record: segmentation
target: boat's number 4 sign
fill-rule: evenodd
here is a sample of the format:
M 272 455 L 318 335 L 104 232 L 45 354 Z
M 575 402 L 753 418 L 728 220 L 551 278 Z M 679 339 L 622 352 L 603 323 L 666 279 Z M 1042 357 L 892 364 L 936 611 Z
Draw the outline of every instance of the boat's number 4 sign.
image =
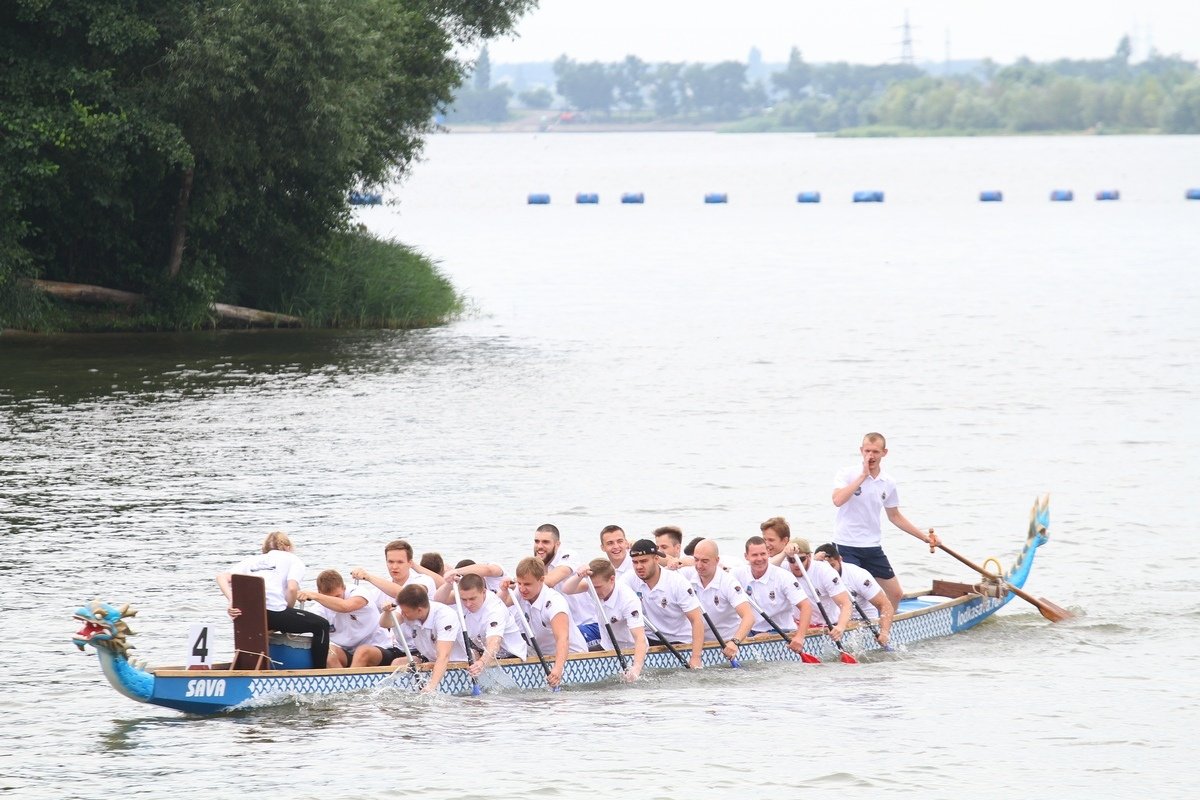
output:
M 188 669 L 206 669 L 211 667 L 209 640 L 210 627 L 206 625 L 192 625 L 189 629 L 188 639 L 189 643 L 187 665 Z

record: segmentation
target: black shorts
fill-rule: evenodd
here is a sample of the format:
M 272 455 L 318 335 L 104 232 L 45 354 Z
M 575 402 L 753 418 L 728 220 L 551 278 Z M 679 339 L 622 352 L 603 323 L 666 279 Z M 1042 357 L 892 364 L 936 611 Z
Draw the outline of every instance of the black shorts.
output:
M 379 666 L 388 666 L 398 659 L 403 657 L 403 653 L 399 648 L 393 647 L 381 647 L 375 646 L 382 654 L 382 659 Z
M 878 579 L 890 579 L 895 577 L 895 573 L 882 547 L 855 547 L 838 544 L 837 547 L 843 561 L 859 566 Z

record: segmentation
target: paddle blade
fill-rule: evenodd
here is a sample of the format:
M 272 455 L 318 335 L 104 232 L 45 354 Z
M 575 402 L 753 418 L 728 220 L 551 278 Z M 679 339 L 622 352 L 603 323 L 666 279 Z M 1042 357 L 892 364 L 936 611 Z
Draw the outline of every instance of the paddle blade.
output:
M 1045 618 L 1053 622 L 1059 622 L 1073 619 L 1075 615 L 1063 608 L 1045 598 L 1038 598 L 1039 604 L 1038 606 L 1039 610 Z
M 735 658 L 730 660 L 731 668 L 740 668 L 740 662 Z
M 800 656 L 803 663 L 812 664 L 818 664 L 822 663 L 821 660 L 810 654 L 805 652 L 801 652 Z
M 842 650 L 840 654 L 840 662 L 847 664 L 857 664 L 859 663 L 857 659 L 844 650 Z

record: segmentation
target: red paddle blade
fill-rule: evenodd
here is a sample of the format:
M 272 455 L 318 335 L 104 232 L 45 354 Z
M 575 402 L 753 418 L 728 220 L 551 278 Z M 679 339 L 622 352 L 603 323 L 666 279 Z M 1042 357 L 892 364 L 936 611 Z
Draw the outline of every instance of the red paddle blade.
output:
M 857 659 L 844 650 L 842 650 L 840 654 L 840 662 L 847 664 L 857 664 L 859 663 Z
M 818 664 L 822 663 L 819 659 L 812 655 L 805 652 L 800 654 L 801 659 L 803 663 L 812 664 Z

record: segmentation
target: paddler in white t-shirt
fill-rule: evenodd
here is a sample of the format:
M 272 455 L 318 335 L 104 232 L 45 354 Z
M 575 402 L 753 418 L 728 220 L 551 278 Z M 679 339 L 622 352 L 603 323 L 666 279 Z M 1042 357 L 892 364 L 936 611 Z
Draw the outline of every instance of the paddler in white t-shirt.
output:
M 561 547 L 560 534 L 559 530 L 555 525 L 547 523 L 539 526 L 534 535 L 534 556 L 542 560 L 546 572 L 544 580 L 547 585 L 555 589 L 565 580 L 573 574 L 578 563 L 569 552 Z M 599 628 L 590 599 L 574 595 L 565 598 L 570 608 L 573 624 L 577 626 L 589 649 L 601 649 Z
M 825 628 L 826 624 L 822 609 L 832 622 L 836 620 L 829 632 L 830 637 L 839 642 L 851 619 L 852 606 L 848 592 L 837 573 L 827 564 L 812 558 L 811 546 L 807 540 L 798 537 L 789 544 L 784 564 L 798 581 L 811 602 L 811 614 L 808 618 L 798 616 L 797 621 L 811 627 Z M 806 572 L 808 580 L 803 579 Z
M 516 569 L 516 580 L 506 579 L 501 584 L 500 599 L 509 605 L 515 605 L 514 613 L 524 613 L 543 657 L 554 661 L 547 678 L 547 683 L 552 687 L 558 686 L 561 681 L 568 654 L 587 652 L 588 646 L 574 621 L 566 598 L 546 583 L 546 567 L 540 557 L 532 556 L 521 559 Z
M 378 626 L 378 612 L 374 601 L 377 590 L 368 583 L 357 583 L 348 593 L 342 575 L 337 570 L 329 569 L 318 574 L 316 582 L 317 590 L 313 592 L 303 590 L 298 593 L 298 600 L 303 602 L 314 601 L 319 605 L 315 611 L 329 621 L 331 642 L 326 668 L 345 668 L 350 664 L 355 650 L 365 645 L 385 648 L 391 644 L 390 634 Z
M 631 665 L 625 669 L 624 677 L 627 682 L 633 682 L 640 676 L 648 650 L 642 605 L 632 588 L 620 579 L 608 558 L 597 558 L 577 570 L 575 574 L 560 585 L 565 594 L 585 593 L 584 597 L 590 597 L 585 579 L 590 578 L 604 612 L 600 627 L 603 648 L 614 651 L 613 638 L 622 649 L 622 654 L 628 657 L 632 649 Z M 612 637 L 608 636 L 610 627 L 612 631 Z
M 718 544 L 713 540 L 705 539 L 696 544 L 693 551 L 694 561 L 693 568 L 681 570 L 691 582 L 704 611 L 725 642 L 724 655 L 730 659 L 737 659 L 739 646 L 749 634 L 758 618 L 738 580 L 729 572 L 721 567 Z
M 397 597 L 397 605 L 405 630 L 405 635 L 427 661 L 433 662 L 433 667 L 423 693 L 434 693 L 444 676 L 450 661 L 466 662 L 466 651 L 456 610 L 444 604 L 431 601 L 429 595 L 421 586 L 411 585 L 400 591 Z
M 433 580 L 413 569 L 413 549 L 409 543 L 403 540 L 394 540 L 385 545 L 385 556 L 388 578 L 373 574 L 361 567 L 354 568 L 350 573 L 355 580 L 365 580 L 378 590 L 375 600 L 380 627 L 390 630 L 392 625 L 390 613 L 395 607 L 394 601 L 400 591 L 410 585 L 420 586 L 431 597 L 436 589 Z M 389 647 L 361 647 L 355 652 L 352 667 L 387 666 L 404 655 L 399 642 L 393 641 Z
M 472 675 L 477 677 L 485 667 L 495 666 L 498 658 L 526 658 L 527 646 L 521 634 L 521 630 L 509 607 L 504 604 L 495 593 L 488 590 L 483 576 L 472 572 L 462 576 L 448 572 L 444 585 L 434 594 L 434 600 L 454 607 L 454 585 L 459 587 L 459 598 L 462 602 L 467 633 L 476 655 L 469 669 Z
M 770 562 L 766 543 L 762 536 L 753 536 L 746 540 L 744 555 L 746 562 L 734 568 L 733 574 L 755 603 L 785 635 L 794 630 L 789 639 L 789 648 L 798 653 L 803 650 L 805 630 L 796 624 L 796 619 L 806 619 L 811 615 L 812 606 L 799 581 L 788 572 Z M 756 611 L 755 634 L 774 632 L 774 628 Z
M 835 476 L 832 502 L 836 506 L 834 543 L 838 545 L 844 562 L 860 566 L 867 570 L 882 586 L 894 608 L 898 608 L 903 596 L 903 589 L 882 547 L 881 512 L 885 513 L 893 525 L 929 545 L 932 553 L 940 541 L 932 529 L 926 533 L 919 529 L 900 512 L 898 490 L 895 482 L 882 468 L 882 461 L 888 452 L 884 436 L 876 431 L 865 435 L 860 447 L 861 465 L 846 468 Z
M 878 621 L 879 635 L 875 638 L 881 646 L 886 646 L 890 638 L 890 629 L 894 615 L 894 609 L 882 588 L 870 573 L 858 566 L 846 563 L 842 560 L 836 544 L 828 543 L 820 546 L 813 552 L 814 563 L 825 563 L 842 577 L 842 584 L 851 593 L 858 606 L 867 616 L 866 622 Z M 854 618 L 863 619 L 855 609 Z
M 651 642 L 656 643 L 664 637 L 668 642 L 689 643 L 691 653 L 689 664 L 690 669 L 701 669 L 703 646 L 705 638 L 701 606 L 694 589 L 685 576 L 661 566 L 659 560 L 666 555 L 650 539 L 640 539 L 630 548 L 630 556 L 633 560 L 634 572 L 623 579 L 641 599 L 645 618 L 650 627 Z M 661 635 L 656 637 L 655 630 Z

